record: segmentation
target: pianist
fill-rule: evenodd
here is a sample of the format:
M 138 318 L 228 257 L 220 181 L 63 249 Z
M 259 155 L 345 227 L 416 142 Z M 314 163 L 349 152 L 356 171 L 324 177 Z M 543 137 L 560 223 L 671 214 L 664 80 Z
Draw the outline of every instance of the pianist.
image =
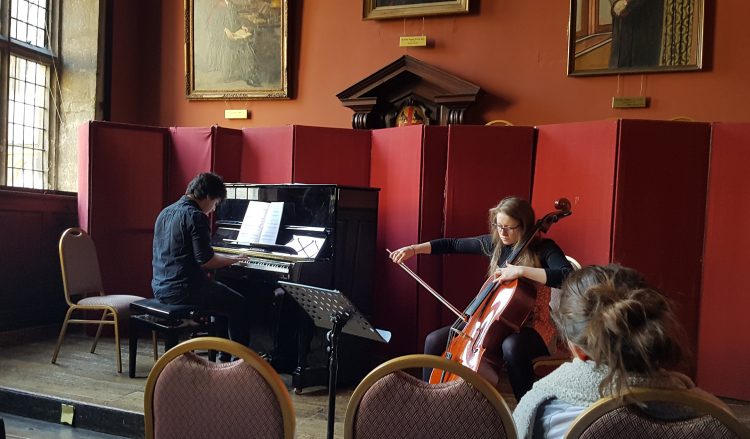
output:
M 215 254 L 210 244 L 210 225 L 208 214 L 215 210 L 217 204 L 226 198 L 226 188 L 221 177 L 213 173 L 203 173 L 196 176 L 189 184 L 185 194 L 178 201 L 162 210 L 156 220 L 154 232 L 152 265 L 153 269 L 152 289 L 156 298 L 167 304 L 185 304 L 206 306 L 224 313 L 228 317 L 228 334 L 230 339 L 247 347 L 249 340 L 248 302 L 243 295 L 223 284 L 210 279 L 205 271 L 225 267 L 244 259 L 240 256 Z M 219 322 L 220 335 L 224 335 L 222 328 L 227 322 Z

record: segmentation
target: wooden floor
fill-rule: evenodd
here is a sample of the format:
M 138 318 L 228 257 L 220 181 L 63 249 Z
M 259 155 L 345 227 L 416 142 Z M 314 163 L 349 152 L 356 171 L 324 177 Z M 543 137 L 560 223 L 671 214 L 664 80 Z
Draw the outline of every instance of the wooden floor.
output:
M 92 338 L 79 333 L 69 334 L 66 338 L 56 364 L 49 363 L 56 339 L 54 327 L 42 330 L 0 334 L 0 347 L 2 351 L 0 358 L 0 388 L 7 388 L 90 404 L 118 409 L 142 414 L 145 381 L 153 362 L 150 342 L 142 339 L 138 353 L 136 379 L 129 378 L 127 372 L 127 339 L 123 344 L 123 375 L 116 372 L 114 354 L 114 344 L 111 338 L 102 340 L 95 354 L 89 353 Z M 297 417 L 297 438 L 325 438 L 327 425 L 327 388 L 312 388 L 299 395 L 290 391 Z M 342 438 L 344 413 L 353 388 L 346 388 L 338 390 L 336 400 L 335 437 Z M 725 400 L 744 424 L 750 426 L 750 402 Z M 515 401 L 510 391 L 509 386 L 505 385 L 502 393 L 511 408 L 515 407 Z M 282 375 L 287 383 L 291 382 L 290 377 Z

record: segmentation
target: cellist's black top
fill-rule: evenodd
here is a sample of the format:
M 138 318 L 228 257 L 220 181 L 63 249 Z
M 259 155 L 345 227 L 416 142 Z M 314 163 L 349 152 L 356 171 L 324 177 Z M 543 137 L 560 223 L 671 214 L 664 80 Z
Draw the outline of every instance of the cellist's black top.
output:
M 529 244 L 529 249 L 537 255 L 546 273 L 547 280 L 546 285 L 550 287 L 559 288 L 562 282 L 573 269 L 560 247 L 552 240 L 548 238 L 537 238 Z M 431 254 L 449 254 L 454 253 L 477 254 L 492 258 L 493 245 L 490 233 L 476 237 L 462 238 L 443 238 L 430 241 L 431 249 Z M 503 246 L 498 263 L 502 265 L 513 250 L 511 246 Z

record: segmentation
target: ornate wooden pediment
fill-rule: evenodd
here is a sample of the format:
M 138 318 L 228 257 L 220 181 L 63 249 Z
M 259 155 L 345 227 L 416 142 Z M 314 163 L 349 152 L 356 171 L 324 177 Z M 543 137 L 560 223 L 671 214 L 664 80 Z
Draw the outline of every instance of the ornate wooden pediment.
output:
M 395 126 L 398 113 L 405 106 L 418 106 L 423 108 L 429 124 L 437 125 L 460 124 L 464 122 L 464 111 L 475 102 L 480 91 L 480 87 L 408 55 L 405 55 L 336 95 L 343 105 L 353 110 L 352 125 L 356 129 L 373 128 L 381 128 Z

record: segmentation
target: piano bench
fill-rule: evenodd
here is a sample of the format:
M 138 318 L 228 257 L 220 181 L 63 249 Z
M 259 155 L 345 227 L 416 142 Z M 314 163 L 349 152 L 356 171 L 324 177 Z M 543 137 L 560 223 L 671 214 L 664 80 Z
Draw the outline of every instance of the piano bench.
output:
M 211 320 L 211 316 L 222 314 L 203 307 L 194 305 L 176 305 L 164 304 L 157 299 L 152 298 L 135 301 L 130 304 L 129 333 L 129 377 L 134 379 L 137 354 L 138 337 L 141 330 L 152 331 L 154 339 L 154 361 L 158 360 L 158 354 L 156 340 L 156 333 L 164 334 L 165 342 L 165 352 L 177 345 L 180 334 L 188 333 L 206 333 L 210 336 L 216 336 L 215 324 Z M 216 351 L 209 351 L 209 361 L 216 361 Z

